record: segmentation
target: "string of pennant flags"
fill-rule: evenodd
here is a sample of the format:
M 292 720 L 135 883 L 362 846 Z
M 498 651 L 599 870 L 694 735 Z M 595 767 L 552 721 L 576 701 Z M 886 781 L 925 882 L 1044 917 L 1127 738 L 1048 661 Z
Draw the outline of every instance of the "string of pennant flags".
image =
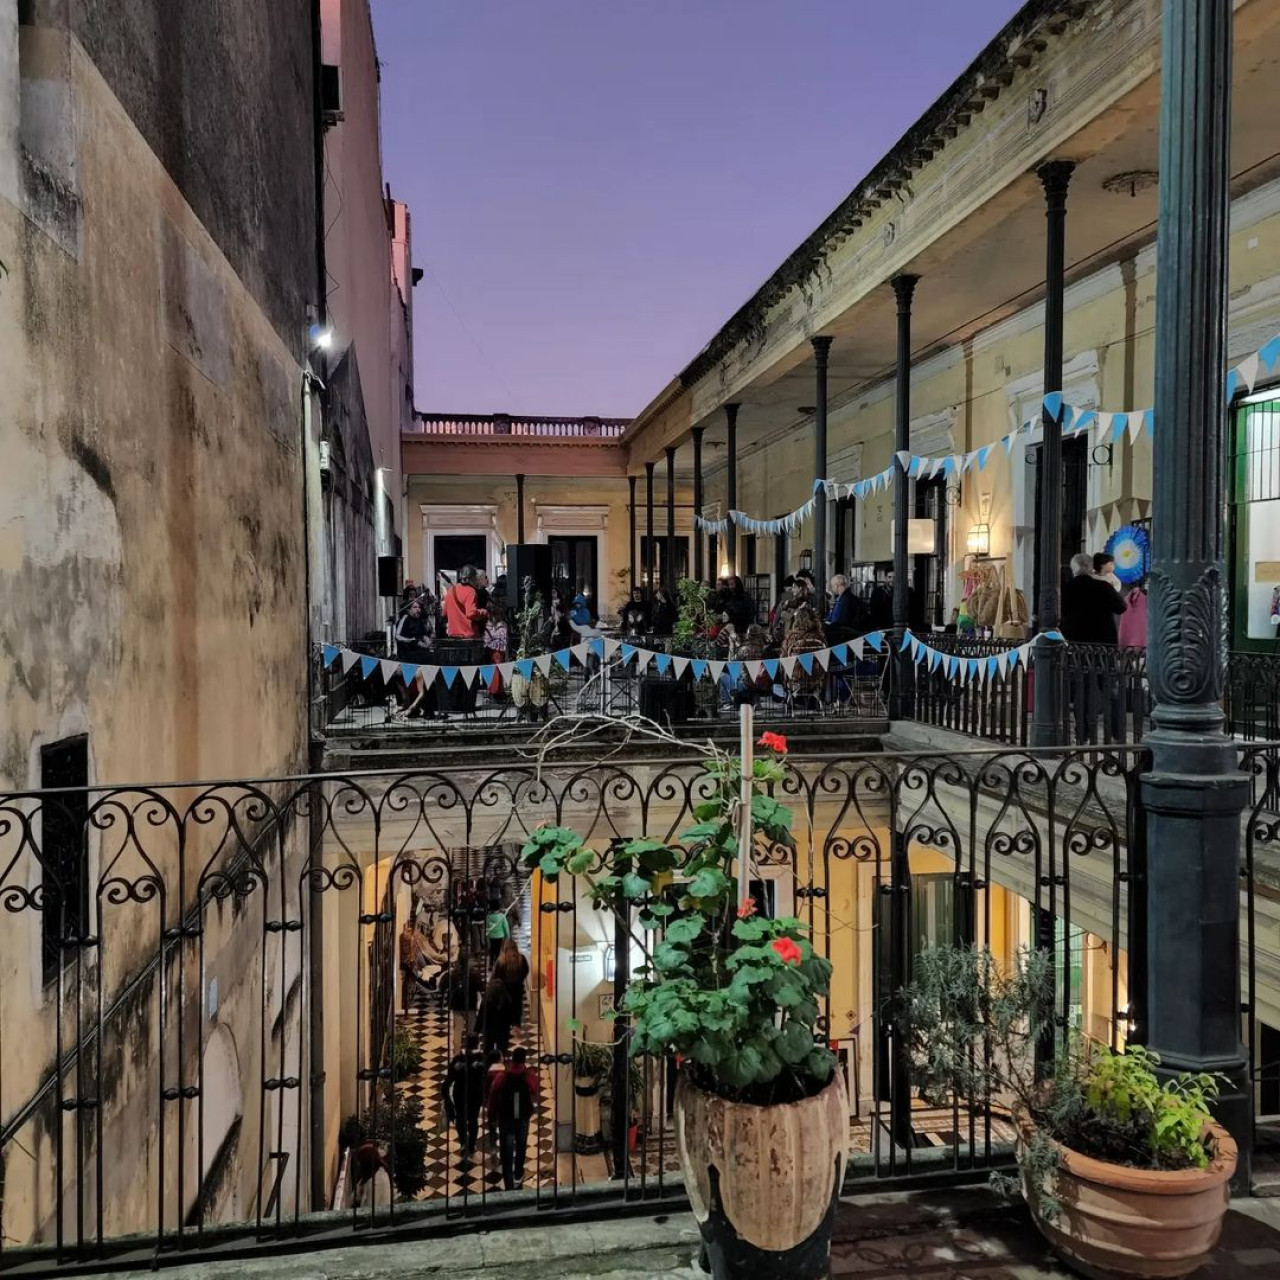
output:
M 826 479 L 814 480 L 813 497 L 790 513 L 772 520 L 756 520 L 739 511 L 730 511 L 727 517 L 714 522 L 695 515 L 695 526 L 709 533 L 724 534 L 732 523 L 750 533 L 772 535 L 795 532 L 814 512 L 819 491 L 830 501 L 852 497 L 864 499 L 889 487 L 899 471 L 910 479 L 960 475 L 972 469 L 984 470 L 991 456 L 1001 449 L 1007 457 L 1023 434 L 1032 432 L 1043 420 L 1039 414 L 1024 421 L 997 441 L 964 453 L 936 457 L 918 455 L 906 450 L 895 453 L 895 463 L 873 476 L 847 484 Z M 1065 439 L 1088 435 L 1097 444 L 1126 437 L 1132 444 L 1142 435 L 1154 435 L 1154 410 L 1150 408 L 1115 411 L 1086 409 L 1066 403 L 1061 392 L 1051 392 L 1042 399 L 1043 412 L 1060 421 Z M 1229 371 L 1225 383 L 1225 400 L 1228 405 L 1241 389 L 1251 394 L 1261 372 L 1271 373 L 1280 360 L 1280 335 L 1274 336 Z
M 762 677 L 793 676 L 798 668 L 806 676 L 865 660 L 867 653 L 886 653 L 889 641 L 883 631 L 877 631 L 828 647 L 779 658 L 728 660 L 699 659 L 650 650 L 608 637 L 598 637 L 537 657 L 494 663 L 455 666 L 410 663 L 364 655 L 343 646 L 326 644 L 321 647 L 324 668 L 338 667 L 345 675 L 357 667 L 366 681 L 378 673 L 388 687 L 398 676 L 410 687 L 420 678 L 429 686 L 441 679 L 449 689 L 459 682 L 468 689 L 479 680 L 487 687 L 496 675 L 506 684 L 516 675 L 531 679 L 537 671 L 546 677 L 558 668 L 568 673 L 575 661 L 585 667 L 589 657 L 634 667 L 638 674 L 652 667 L 660 675 L 719 681 L 726 675 L 735 684 L 744 677 L 754 681 Z M 914 662 L 959 683 L 983 682 L 1028 663 L 1034 640 L 998 654 L 968 657 L 940 652 L 906 631 L 899 650 L 910 651 Z M 1046 639 L 1062 642 L 1063 636 L 1057 631 L 1043 633 Z

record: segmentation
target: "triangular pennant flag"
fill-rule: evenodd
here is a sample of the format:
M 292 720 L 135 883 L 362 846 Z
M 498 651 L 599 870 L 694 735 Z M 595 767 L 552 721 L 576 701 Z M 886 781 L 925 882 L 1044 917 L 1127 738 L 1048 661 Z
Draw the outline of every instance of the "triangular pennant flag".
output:
M 605 643 L 603 637 L 594 637 L 585 646 L 586 650 L 598 657 L 603 657 L 605 653 Z
M 691 661 L 691 667 L 694 678 L 699 680 L 703 679 L 706 674 L 708 665 L 705 660 L 695 659 Z
M 1098 411 L 1095 417 L 1093 436 L 1095 442 L 1100 443 L 1106 440 L 1110 434 L 1114 415 L 1109 411 Z
M 881 652 L 884 644 L 884 639 L 882 631 L 871 631 L 864 637 L 866 644 L 870 646 L 875 652 Z
M 957 675 L 960 665 L 959 658 L 954 655 L 948 655 L 946 661 L 946 672 L 949 678 L 953 678 Z
M 340 656 L 340 663 L 343 674 L 348 674 L 359 660 L 360 655 L 353 651 L 346 649 L 342 649 Z
M 690 660 L 686 657 L 674 656 L 672 663 L 676 678 L 682 678 L 689 666 Z
M 1260 355 L 1256 352 L 1242 361 L 1238 368 L 1240 379 L 1248 392 L 1252 392 L 1257 379 L 1258 370 L 1260 362 Z
M 379 665 L 384 685 L 389 685 L 398 673 L 399 667 L 399 663 L 393 660 L 388 659 L 384 659 L 380 661 Z
M 479 667 L 479 672 L 482 683 L 487 687 L 492 684 L 496 673 L 496 666 L 491 664 L 486 664 Z
M 1146 435 L 1152 436 L 1154 427 L 1154 409 L 1146 409 L 1143 414 L 1143 428 Z
M 779 669 L 779 659 L 766 659 L 763 664 L 765 670 L 771 679 L 776 679 Z
M 573 659 L 584 665 L 590 651 L 590 644 L 587 642 L 581 642 L 575 645 L 569 647 L 569 652 Z
M 455 666 L 444 666 L 439 669 L 447 688 L 451 688 L 457 678 L 459 669 Z
M 378 658 L 367 656 L 361 656 L 360 661 L 361 669 L 363 678 L 367 680 L 377 668 L 379 664 Z
M 824 673 L 828 668 L 831 655 L 831 649 L 822 649 L 814 651 L 813 656 Z
M 780 665 L 784 674 L 788 677 L 793 676 L 797 660 L 796 655 L 791 655 L 780 659 Z
M 496 669 L 499 677 L 504 683 L 509 683 L 514 673 L 514 668 L 515 664 L 511 662 L 505 662 L 497 665 Z
M 670 654 L 664 653 L 660 653 L 655 656 L 654 661 L 657 670 L 659 674 L 665 674 L 670 668 L 672 664 L 672 659 Z
M 812 674 L 814 665 L 814 656 L 812 652 L 807 652 L 798 655 L 799 664 L 806 674 Z
M 1239 381 L 1238 369 L 1231 369 L 1227 375 L 1225 389 L 1226 401 L 1229 405 L 1234 397 Z
M 551 656 L 555 663 L 559 664 L 565 671 L 570 671 L 572 663 L 572 653 L 571 649 L 562 649 L 554 652 Z
M 742 662 L 736 661 L 730 661 L 726 664 L 726 668 L 732 683 L 736 684 L 741 681 L 743 670 L 743 666 Z
M 322 666 L 327 669 L 339 657 L 340 650 L 339 646 L 328 644 L 322 645 Z
M 1142 429 L 1143 421 L 1143 415 L 1142 411 L 1131 411 L 1128 415 L 1128 436 L 1131 443 L 1135 442 Z
M 1078 435 L 1087 433 L 1094 425 L 1098 416 L 1095 411 L 1089 410 L 1083 412 L 1075 419 L 1072 429 L 1074 434 Z
M 988 445 L 984 445 L 976 451 L 976 459 L 979 470 L 984 469 L 991 451 L 992 446 Z
M 909 642 L 912 655 L 918 664 L 920 658 L 920 654 L 922 647 L 921 642 L 913 635 L 909 634 Z
M 1112 432 L 1113 438 L 1118 439 L 1123 435 L 1129 419 L 1129 415 L 1124 412 L 1116 412 L 1112 414 Z
M 617 653 L 621 646 L 618 640 L 610 638 L 603 638 L 603 650 L 606 660 L 612 659 Z
M 465 688 L 471 688 L 475 683 L 478 671 L 477 667 L 473 665 L 459 668 L 459 672 Z
M 997 657 L 997 668 L 1000 676 L 1003 678 L 1007 676 L 1008 672 L 1010 657 L 1010 653 L 1006 652 L 1001 652 Z
M 635 662 L 637 673 L 641 673 L 648 668 L 655 655 L 652 651 L 641 649 L 635 650 Z
M 401 676 L 407 688 L 412 687 L 418 675 L 419 667 L 417 664 L 409 664 L 405 663 L 400 665 Z
M 744 664 L 749 678 L 753 681 L 759 680 L 763 667 L 763 663 L 759 660 L 746 660 Z
M 531 679 L 533 674 L 534 664 L 533 659 L 526 658 L 521 660 L 516 661 L 513 665 L 514 671 L 526 679 Z
M 535 657 L 534 664 L 543 675 L 549 675 L 554 659 L 553 655 L 549 654 L 546 654 Z
M 1031 649 L 1031 644 L 1027 643 L 1017 648 L 1018 659 L 1024 667 L 1028 664 Z
M 623 665 L 630 663 L 637 653 L 637 649 L 633 646 L 624 643 L 620 645 L 621 653 L 621 661 Z
M 708 669 L 713 680 L 719 682 L 723 676 L 725 671 L 726 663 L 720 660 L 712 660 L 707 663 Z
M 853 640 L 851 645 L 847 647 L 843 644 L 837 646 L 833 649 L 833 653 L 842 665 L 847 665 L 847 657 L 848 649 L 851 648 L 856 660 L 860 660 L 864 657 L 866 643 L 865 639 L 860 637 Z
M 1056 391 L 1045 395 L 1043 401 L 1043 408 L 1049 419 L 1056 421 L 1062 417 L 1064 408 L 1062 393 Z
M 1280 334 L 1268 341 L 1259 351 L 1259 357 L 1262 364 L 1270 371 L 1280 357 Z
M 1065 637 L 1059 630 L 1049 630 L 1040 634 L 1046 639 L 1054 642 L 1065 643 Z
M 978 659 L 972 658 L 967 660 L 968 678 L 971 680 L 978 677 L 980 665 Z
M 998 668 L 998 664 L 997 657 L 993 655 L 987 659 L 986 670 L 986 675 L 989 680 L 995 674 Z
M 943 656 L 940 651 L 933 649 L 928 649 L 928 669 L 931 673 L 936 670 Z
M 898 451 L 895 455 L 901 469 L 905 472 L 909 471 L 912 464 L 912 455 L 907 451 Z

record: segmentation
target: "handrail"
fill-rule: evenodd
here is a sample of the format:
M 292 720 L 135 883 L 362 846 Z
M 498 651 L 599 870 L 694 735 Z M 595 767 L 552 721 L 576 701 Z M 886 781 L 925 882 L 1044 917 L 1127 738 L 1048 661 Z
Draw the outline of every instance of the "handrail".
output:
M 615 439 L 621 437 L 630 419 L 590 417 L 537 417 L 508 415 L 418 414 L 406 433 L 433 436 L 501 436 L 580 439 L 589 438 Z

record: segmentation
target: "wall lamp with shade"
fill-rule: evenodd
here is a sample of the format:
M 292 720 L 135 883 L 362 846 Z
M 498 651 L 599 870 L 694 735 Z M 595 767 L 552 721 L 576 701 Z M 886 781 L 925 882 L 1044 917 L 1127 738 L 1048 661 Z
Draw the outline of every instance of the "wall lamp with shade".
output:
M 990 556 L 991 536 L 990 524 L 983 522 L 972 525 L 966 537 L 966 550 L 969 555 L 984 557 Z
M 805 549 L 800 552 L 799 557 L 799 569 L 803 572 L 812 572 L 813 560 L 813 553 L 811 549 Z
M 729 561 L 726 560 L 721 563 L 719 571 L 719 576 L 722 578 L 726 578 L 730 576 L 731 572 L 731 567 Z

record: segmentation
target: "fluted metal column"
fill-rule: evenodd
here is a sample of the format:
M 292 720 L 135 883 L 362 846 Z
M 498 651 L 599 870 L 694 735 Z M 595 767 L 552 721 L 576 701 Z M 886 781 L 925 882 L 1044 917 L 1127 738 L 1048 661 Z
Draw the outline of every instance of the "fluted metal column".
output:
M 525 541 L 525 509 L 524 490 L 525 474 L 517 474 L 515 478 L 516 482 L 516 495 L 517 519 L 516 526 L 517 530 L 516 541 L 518 545 L 523 545 Z
M 908 543 L 910 482 L 895 460 L 894 519 L 894 578 L 892 598 L 895 641 L 891 648 L 894 666 L 891 684 L 890 718 L 909 718 L 913 713 L 914 671 L 910 653 L 899 652 L 901 639 L 909 625 L 909 578 Z M 918 277 L 904 273 L 891 280 L 897 304 L 896 404 L 895 415 L 895 453 L 910 449 L 911 306 Z
M 815 362 L 815 398 L 814 421 L 815 455 L 815 480 L 825 480 L 827 472 L 827 443 L 828 373 L 829 353 L 833 338 L 829 336 L 818 336 L 811 339 Z M 814 562 L 816 573 L 815 588 L 820 617 L 825 616 L 825 599 L 830 573 L 827 563 L 827 541 L 828 505 L 824 493 L 816 501 L 814 515 Z
M 666 503 L 667 517 L 666 540 L 663 573 L 663 581 L 668 590 L 674 594 L 676 589 L 675 560 L 675 461 L 676 447 L 667 445 L 665 452 L 666 456 Z
M 1240 823 L 1248 792 L 1232 740 L 1225 734 L 1222 707 L 1226 669 L 1226 573 L 1224 563 L 1224 370 L 1229 205 L 1232 33 L 1232 0 L 1165 0 L 1163 9 L 1154 434 L 1153 568 L 1150 575 L 1148 672 L 1155 703 L 1148 738 L 1153 763 L 1141 786 L 1147 828 L 1145 882 L 1148 944 L 1144 1009 L 1147 1045 L 1161 1055 L 1160 1073 L 1215 1071 L 1229 1076 L 1217 1113 L 1241 1148 L 1236 1185 L 1249 1183 L 1252 1130 L 1248 1056 L 1241 1042 L 1240 953 Z
M 703 513 L 702 451 L 703 427 L 693 427 L 692 431 L 693 451 L 693 495 L 694 525 L 693 535 L 694 545 L 694 557 L 693 574 L 695 581 L 702 583 L 706 580 L 704 576 L 705 558 L 705 534 L 698 526 L 697 522 Z
M 646 528 L 647 542 L 642 559 L 647 590 L 652 593 L 655 588 L 655 568 L 653 484 L 655 463 L 651 461 L 645 463 L 646 479 Z
M 1037 604 L 1037 634 L 1057 630 L 1059 625 L 1062 561 L 1062 475 L 1061 414 L 1056 417 L 1044 409 L 1042 417 L 1036 554 L 1039 566 L 1039 592 Z M 1066 196 L 1075 164 L 1060 159 L 1043 165 L 1038 171 L 1045 197 L 1046 225 L 1046 280 L 1043 373 L 1045 394 L 1062 391 Z M 1062 735 L 1062 702 L 1061 653 L 1058 643 L 1038 640 L 1036 652 L 1035 697 L 1032 730 L 1032 745 L 1051 746 L 1060 743 Z
M 636 504 L 637 500 L 637 477 L 629 474 L 628 478 L 629 490 L 629 554 L 630 576 L 630 589 L 633 593 L 637 584 L 637 561 L 636 554 L 637 520 Z
M 726 515 L 737 508 L 737 419 L 740 406 L 736 403 L 725 404 L 727 424 L 727 448 Z M 729 565 L 731 574 L 737 574 L 737 534 L 736 525 L 730 520 L 725 538 L 725 558 Z

